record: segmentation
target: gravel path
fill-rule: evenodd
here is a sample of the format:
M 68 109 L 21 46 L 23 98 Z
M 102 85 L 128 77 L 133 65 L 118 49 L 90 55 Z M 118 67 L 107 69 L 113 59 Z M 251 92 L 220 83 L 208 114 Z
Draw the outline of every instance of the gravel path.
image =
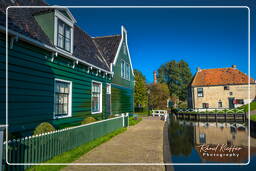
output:
M 154 118 L 150 117 L 149 118 L 145 118 L 138 124 L 134 126 L 129 127 L 127 131 L 121 134 L 114 137 L 107 142 L 97 147 L 91 151 L 86 154 L 82 156 L 77 160 L 73 163 L 163 163 L 163 134 L 164 122 L 157 117 Z M 108 171 L 112 170 L 125 171 L 142 171 L 146 170 L 153 171 L 163 171 L 165 167 L 160 165 L 144 166 L 145 165 L 139 166 L 92 166 L 74 165 L 65 167 L 62 171 L 103 171 L 101 170 Z

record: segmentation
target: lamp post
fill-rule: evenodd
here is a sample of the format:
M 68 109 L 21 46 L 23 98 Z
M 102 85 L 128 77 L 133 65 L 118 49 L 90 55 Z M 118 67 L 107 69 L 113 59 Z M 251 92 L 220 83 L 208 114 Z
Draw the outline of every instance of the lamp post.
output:
M 148 116 L 150 116 L 150 108 L 149 99 L 150 93 L 150 89 L 147 90 L 148 98 Z

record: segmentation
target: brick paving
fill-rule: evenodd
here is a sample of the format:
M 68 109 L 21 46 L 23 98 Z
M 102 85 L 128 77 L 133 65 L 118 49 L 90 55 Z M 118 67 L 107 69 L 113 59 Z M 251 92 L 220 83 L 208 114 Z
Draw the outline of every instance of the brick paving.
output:
M 150 117 L 148 118 L 144 118 L 141 122 L 134 126 L 129 127 L 127 131 L 114 137 L 110 140 L 103 144 L 102 144 L 81 157 L 73 163 L 163 163 L 163 141 L 164 121 L 160 120 L 158 116 L 154 118 Z M 71 165 L 66 167 L 61 171 L 108 171 L 112 170 L 125 171 L 149 171 L 162 171 L 166 168 L 162 165 L 156 165 L 148 166 L 144 165 L 138 166 L 133 165 L 125 166 L 93 166 L 75 165 Z

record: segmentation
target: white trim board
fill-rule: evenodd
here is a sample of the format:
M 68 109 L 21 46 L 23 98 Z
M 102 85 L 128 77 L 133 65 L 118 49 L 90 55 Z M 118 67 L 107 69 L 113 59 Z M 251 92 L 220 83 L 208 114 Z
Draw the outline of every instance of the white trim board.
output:
M 118 57 L 119 54 L 124 40 L 125 40 L 126 48 L 127 48 L 127 52 L 130 64 L 130 65 L 132 72 L 133 77 L 134 75 L 133 68 L 130 54 L 128 45 L 127 32 L 124 26 L 122 24 L 121 29 L 121 38 L 116 54 L 113 62 L 112 64 L 111 62 L 111 67 L 113 63 L 114 67 L 115 66 L 117 61 Z M 111 68 L 111 72 L 113 72 L 112 67 Z M 124 34 L 125 32 L 125 36 Z

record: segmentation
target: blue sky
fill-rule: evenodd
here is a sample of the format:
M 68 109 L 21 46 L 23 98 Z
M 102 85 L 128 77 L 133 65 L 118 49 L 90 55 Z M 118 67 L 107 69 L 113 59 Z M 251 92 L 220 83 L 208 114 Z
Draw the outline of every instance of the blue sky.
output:
M 248 36 L 247 38 L 248 30 L 248 11 L 246 8 L 226 9 L 204 9 L 200 8 L 194 9 L 157 9 L 70 9 L 77 21 L 79 26 L 83 28 L 90 36 L 99 36 L 116 34 L 120 34 L 121 25 L 125 26 L 128 32 L 128 42 L 134 69 L 140 70 L 146 77 L 148 82 L 152 82 L 153 78 L 153 71 L 158 69 L 164 63 L 173 60 L 185 60 L 189 65 L 193 74 L 195 73 L 196 67 L 205 68 L 214 68 L 229 67 L 234 63 L 243 72 L 248 73 Z M 191 4 L 191 1 L 181 0 L 179 2 L 173 1 L 157 1 L 150 0 L 146 3 L 131 1 L 108 1 L 109 3 L 105 1 L 75 1 L 47 0 L 48 4 L 64 5 L 251 5 L 249 4 L 240 4 L 240 1 L 234 0 L 233 4 L 229 4 L 224 0 L 220 3 L 219 1 L 205 0 L 204 4 L 196 2 Z M 253 31 L 252 36 L 251 63 L 255 64 L 255 51 L 254 42 L 255 36 Z M 256 78 L 255 69 L 251 64 L 251 77 Z M 255 12 L 251 10 L 254 17 Z

